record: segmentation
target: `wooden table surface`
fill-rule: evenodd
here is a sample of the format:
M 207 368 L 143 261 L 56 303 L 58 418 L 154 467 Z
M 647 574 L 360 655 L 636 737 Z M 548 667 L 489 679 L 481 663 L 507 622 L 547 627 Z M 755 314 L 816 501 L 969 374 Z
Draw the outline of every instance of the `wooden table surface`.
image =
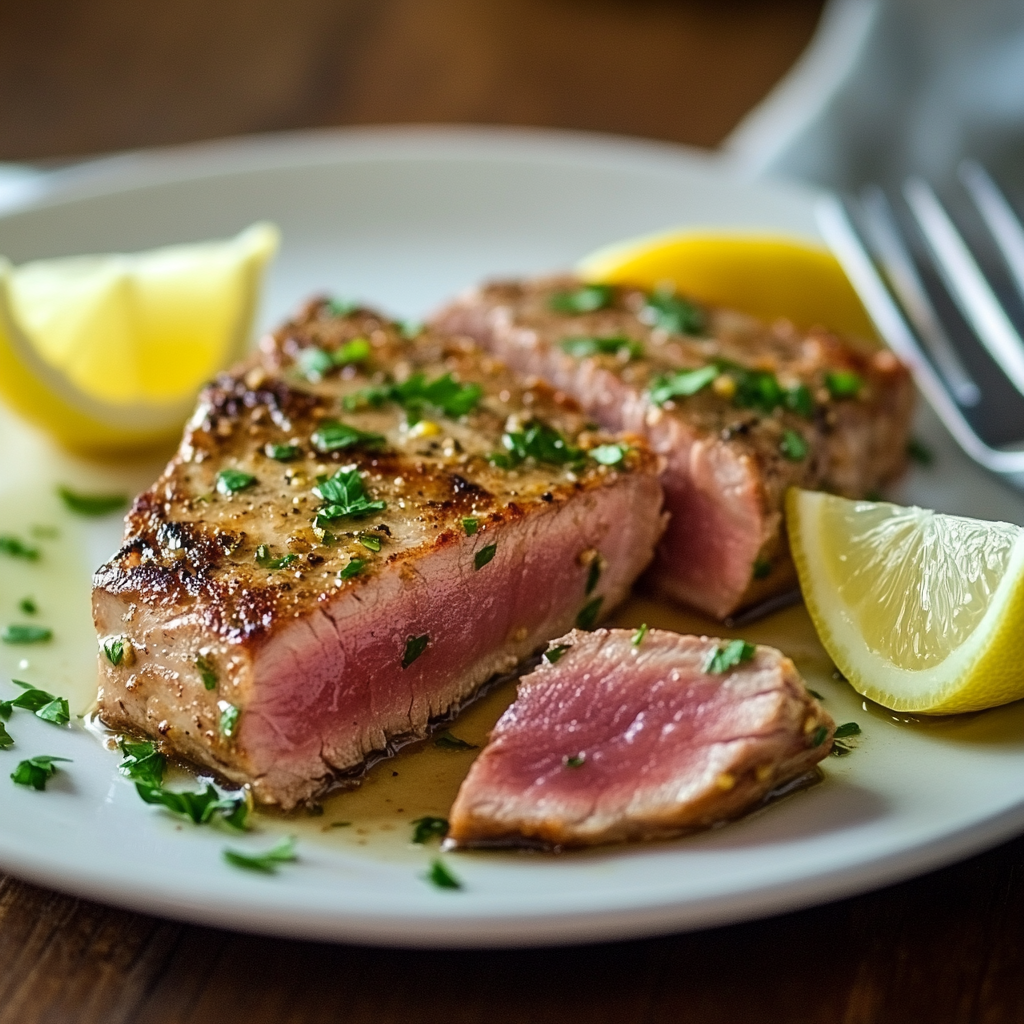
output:
M 40 160 L 232 134 L 332 124 L 428 122 L 511 123 L 621 132 L 707 146 L 715 145 L 791 64 L 813 32 L 821 0 L 217 0 L 184 0 L 162 5 L 126 0 L 54 0 L 46 4 L 0 4 L 0 160 Z M 494 952 L 412 952 L 313 944 L 241 935 L 130 914 L 0 878 L 0 1024 L 247 1022 L 414 1024 L 630 1022 L 830 1022 L 961 1022 L 1024 1022 L 1024 838 L 964 863 L 873 894 L 770 920 L 689 935 L 569 949 Z

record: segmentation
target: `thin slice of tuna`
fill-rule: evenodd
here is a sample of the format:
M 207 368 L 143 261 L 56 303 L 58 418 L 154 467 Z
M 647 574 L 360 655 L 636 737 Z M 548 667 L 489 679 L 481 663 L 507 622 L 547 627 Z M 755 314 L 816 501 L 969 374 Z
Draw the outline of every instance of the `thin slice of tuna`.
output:
M 175 458 L 128 514 L 124 547 L 94 577 L 94 619 L 101 643 L 99 709 L 105 723 L 158 737 L 167 750 L 251 787 L 258 800 L 288 808 L 311 799 L 394 743 L 425 735 L 431 722 L 471 698 L 488 677 L 507 670 L 579 621 L 593 623 L 618 603 L 650 560 L 663 526 L 656 459 L 638 439 L 616 438 L 588 429 L 577 407 L 543 385 L 525 388 L 493 356 L 429 332 L 409 341 L 397 325 L 367 310 L 344 313 L 318 301 L 262 344 L 258 355 L 205 390 Z
M 761 803 L 774 790 L 808 774 L 831 749 L 835 723 L 808 691 L 791 661 L 773 648 L 651 629 L 638 644 L 630 630 L 600 629 L 590 633 L 575 630 L 553 643 L 538 669 L 521 680 L 517 698 L 497 724 L 485 749 L 473 764 L 450 813 L 449 846 L 530 845 L 565 847 L 670 837 L 735 818 Z
M 670 521 L 650 576 L 666 595 L 722 618 L 796 585 L 783 524 L 784 495 L 789 486 L 826 490 L 853 498 L 871 495 L 904 469 L 913 397 L 912 378 L 892 354 L 821 330 L 799 331 L 786 321 L 768 325 L 727 309 L 700 307 L 676 297 L 628 288 L 585 288 L 574 278 L 490 283 L 465 295 L 434 317 L 440 329 L 471 336 L 520 373 L 535 375 L 571 396 L 604 428 L 642 433 L 665 460 L 662 478 Z

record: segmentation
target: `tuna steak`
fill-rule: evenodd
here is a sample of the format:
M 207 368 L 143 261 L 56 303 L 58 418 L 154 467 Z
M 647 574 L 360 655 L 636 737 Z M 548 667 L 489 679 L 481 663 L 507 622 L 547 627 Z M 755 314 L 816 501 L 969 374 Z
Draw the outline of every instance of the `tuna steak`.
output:
M 775 649 L 652 629 L 636 644 L 632 631 L 599 629 L 591 634 L 575 630 L 553 644 L 539 668 L 520 682 L 517 699 L 497 724 L 485 749 L 473 764 L 450 813 L 449 846 L 538 844 L 559 847 L 670 837 L 736 817 L 759 804 L 772 791 L 809 773 L 831 748 L 835 724 L 804 685 L 792 662 Z
M 650 559 L 663 527 L 656 458 L 637 439 L 613 438 L 588 429 L 574 404 L 542 384 L 523 388 L 495 358 L 429 332 L 409 341 L 396 325 L 365 309 L 339 315 L 329 302 L 314 302 L 294 321 L 263 341 L 256 357 L 206 388 L 174 459 L 128 514 L 124 547 L 94 577 L 94 620 L 101 640 L 99 709 L 105 723 L 159 737 L 167 750 L 252 787 L 256 799 L 288 808 L 313 798 L 395 741 L 424 736 L 432 719 L 453 711 L 494 674 L 506 671 L 577 621 L 590 623 L 619 603 Z
M 434 319 L 441 330 L 471 336 L 520 373 L 534 375 L 575 398 L 603 428 L 641 433 L 665 460 L 662 478 L 670 521 L 651 574 L 658 588 L 669 596 L 721 618 L 796 585 L 783 526 L 784 495 L 789 486 L 826 490 L 850 497 L 866 497 L 903 471 L 914 394 L 909 374 L 890 352 L 854 344 L 821 329 L 801 333 L 786 321 L 767 326 L 730 310 L 698 307 L 672 295 L 582 284 L 573 278 L 488 284 L 456 301 Z

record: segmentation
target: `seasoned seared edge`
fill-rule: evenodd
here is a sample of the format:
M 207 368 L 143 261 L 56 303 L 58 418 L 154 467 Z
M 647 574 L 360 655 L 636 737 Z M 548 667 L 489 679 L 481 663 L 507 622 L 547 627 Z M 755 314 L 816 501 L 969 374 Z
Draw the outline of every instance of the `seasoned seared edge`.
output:
M 835 722 L 807 690 L 791 661 L 773 648 L 759 646 L 741 664 L 719 673 L 705 669 L 711 656 L 729 642 L 652 629 L 637 647 L 631 631 L 600 629 L 590 633 L 575 630 L 552 644 L 552 650 L 566 649 L 554 664 L 546 662 L 520 682 L 517 699 L 501 718 L 464 781 L 450 813 L 449 846 L 539 845 L 565 847 L 670 837 L 732 819 L 760 804 L 773 791 L 808 774 L 831 748 Z
M 473 337 L 522 374 L 534 374 L 574 397 L 604 428 L 641 433 L 664 459 L 663 486 L 671 519 L 651 573 L 666 594 L 721 618 L 796 584 L 783 525 L 784 493 L 789 486 L 826 490 L 849 497 L 868 496 L 903 471 L 913 399 L 910 375 L 891 353 L 843 340 L 820 328 L 801 333 L 785 320 L 767 326 L 734 311 L 685 304 L 658 312 L 647 293 L 631 288 L 606 288 L 595 301 L 604 305 L 588 313 L 560 312 L 558 296 L 572 295 L 581 283 L 571 277 L 535 281 L 491 283 L 466 295 L 439 313 L 434 322 L 444 331 Z M 657 401 L 657 385 L 679 371 L 715 367 L 696 392 Z M 603 339 L 605 350 L 590 354 L 572 339 Z M 841 394 L 843 383 L 860 382 L 853 394 Z M 629 342 L 615 347 L 608 338 Z
M 100 653 L 100 715 L 107 724 L 160 736 L 169 750 L 251 785 L 258 800 L 288 808 L 311 799 L 394 738 L 423 736 L 429 720 L 468 698 L 490 675 L 507 669 L 569 627 L 594 598 L 602 597 L 600 615 L 616 605 L 651 558 L 663 526 L 656 460 L 636 438 L 599 452 L 606 465 L 584 451 L 549 450 L 557 435 L 546 433 L 546 461 L 514 458 L 505 445 L 541 422 L 564 435 L 564 444 L 590 450 L 613 439 L 586 428 L 576 406 L 541 384 L 525 389 L 492 356 L 428 333 L 409 342 L 392 323 L 364 309 L 340 317 L 320 301 L 263 343 L 257 356 L 205 389 L 178 452 L 154 486 L 139 496 L 128 516 L 124 547 L 94 577 L 94 618 L 101 642 L 120 636 L 127 641 L 118 665 Z M 344 494 L 325 480 L 339 473 L 363 492 L 361 510 L 347 515 Z M 411 379 L 401 405 L 386 388 Z M 374 436 L 345 437 L 347 426 Z

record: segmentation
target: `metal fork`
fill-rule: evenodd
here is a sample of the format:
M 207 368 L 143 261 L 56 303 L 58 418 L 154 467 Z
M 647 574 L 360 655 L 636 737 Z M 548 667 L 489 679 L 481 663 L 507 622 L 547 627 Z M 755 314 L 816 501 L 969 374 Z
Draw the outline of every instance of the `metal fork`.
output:
M 1020 300 L 1017 319 L 1024 322 L 1024 228 L 1003 192 L 980 164 L 966 160 L 957 172 L 980 226 L 984 225 L 989 258 L 987 272 L 930 185 L 919 177 L 906 180 L 901 195 L 890 200 L 879 186 L 866 187 L 859 198 L 827 196 L 818 203 L 817 218 L 823 235 L 847 274 L 883 339 L 911 370 L 922 393 L 961 448 L 979 464 L 1024 488 L 1024 339 L 1006 307 Z M 1000 288 L 993 286 L 993 272 L 999 277 Z

